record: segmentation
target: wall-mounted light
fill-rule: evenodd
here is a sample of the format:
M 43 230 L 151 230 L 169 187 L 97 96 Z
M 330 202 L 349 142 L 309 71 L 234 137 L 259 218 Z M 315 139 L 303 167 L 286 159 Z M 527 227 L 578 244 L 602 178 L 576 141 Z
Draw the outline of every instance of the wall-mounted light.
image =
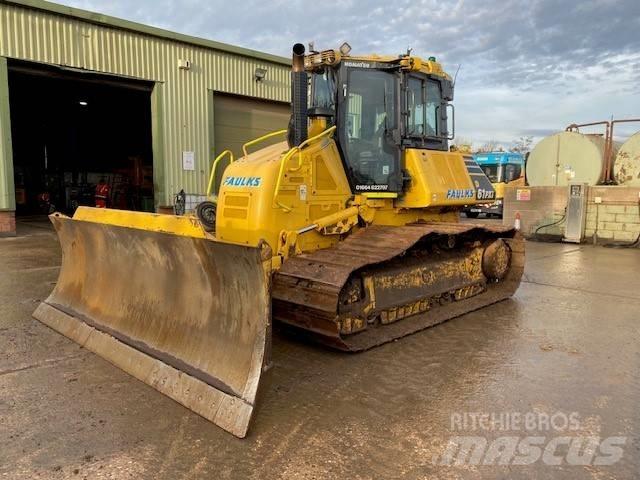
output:
M 179 59 L 178 62 L 178 68 L 184 70 L 190 70 L 192 65 L 190 60 Z
M 256 82 L 260 82 L 264 80 L 266 76 L 267 72 L 267 69 L 257 67 L 254 72 L 254 78 Z
M 83 100 L 81 100 L 77 103 L 79 103 L 79 105 L 83 106 L 87 106 L 88 104 L 88 102 Z

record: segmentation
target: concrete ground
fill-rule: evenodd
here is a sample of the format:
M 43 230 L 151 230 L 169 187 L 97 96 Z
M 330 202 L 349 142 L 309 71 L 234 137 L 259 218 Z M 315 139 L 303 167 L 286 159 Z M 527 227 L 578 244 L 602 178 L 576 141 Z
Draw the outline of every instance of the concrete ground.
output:
M 17 237 L 0 239 L 0 478 L 175 479 L 210 478 L 512 478 L 631 479 L 640 476 L 640 251 L 560 244 L 528 243 L 525 279 L 514 298 L 362 354 L 339 354 L 276 334 L 273 357 L 274 367 L 265 375 L 252 427 L 244 441 L 233 437 L 31 318 L 37 303 L 47 296 L 57 278 L 60 252 L 53 232 L 43 222 L 20 222 Z M 491 445 L 474 460 L 454 459 L 460 436 Z M 530 436 L 539 437 L 548 454 L 522 461 Z M 593 450 L 579 462 L 569 448 L 596 436 Z M 515 418 L 534 420 L 527 428 Z

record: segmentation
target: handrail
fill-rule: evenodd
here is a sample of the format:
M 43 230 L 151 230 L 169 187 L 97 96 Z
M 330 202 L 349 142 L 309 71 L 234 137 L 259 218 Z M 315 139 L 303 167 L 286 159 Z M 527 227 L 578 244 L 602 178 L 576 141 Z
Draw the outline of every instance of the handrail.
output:
M 269 138 L 287 133 L 287 129 L 282 129 L 284 130 L 279 130 L 265 135 L 245 143 L 242 147 L 243 153 L 246 158 L 247 154 L 248 156 L 247 147 L 252 146 L 265 140 Z
M 215 174 L 217 165 L 224 156 L 229 155 L 230 157 L 230 164 L 234 162 L 234 156 L 232 150 L 225 150 L 220 154 L 218 155 L 214 161 L 212 166 L 209 180 L 207 190 L 207 196 L 210 197 L 213 186 L 215 179 Z
M 596 121 L 598 122 L 594 122 L 579 124 L 573 123 L 569 125 L 565 128 L 565 131 L 569 132 L 573 131 L 575 132 L 579 132 L 579 128 L 582 127 L 594 126 L 601 125 L 606 125 L 607 129 L 607 135 L 610 124 L 611 123 L 608 121 Z
M 284 156 L 281 161 L 275 189 L 274 200 L 275 204 L 289 212 L 293 209 L 286 206 L 277 201 L 277 197 L 280 190 L 281 180 L 283 176 L 284 169 L 289 159 L 296 153 L 298 153 L 298 165 L 291 171 L 298 171 L 302 166 L 302 159 L 301 150 L 310 143 L 323 137 L 331 135 L 336 130 L 337 126 L 332 126 L 319 134 L 307 139 L 299 145 L 291 148 Z

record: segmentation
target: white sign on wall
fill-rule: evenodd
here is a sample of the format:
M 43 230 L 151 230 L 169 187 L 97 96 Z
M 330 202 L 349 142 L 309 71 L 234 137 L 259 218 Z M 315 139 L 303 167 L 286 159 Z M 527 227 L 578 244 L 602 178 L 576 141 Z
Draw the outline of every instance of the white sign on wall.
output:
M 183 151 L 182 154 L 182 158 L 183 170 L 188 171 L 194 171 L 195 169 L 195 153 L 192 151 Z

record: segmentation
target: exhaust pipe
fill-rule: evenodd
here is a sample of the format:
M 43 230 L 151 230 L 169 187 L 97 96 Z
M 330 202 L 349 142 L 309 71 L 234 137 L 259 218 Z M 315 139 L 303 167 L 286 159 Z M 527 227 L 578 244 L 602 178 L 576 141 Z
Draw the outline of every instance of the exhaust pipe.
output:
M 308 137 L 308 115 L 307 111 L 308 93 L 308 77 L 307 73 L 304 69 L 304 60 L 305 48 L 303 44 L 297 43 L 292 48 L 291 97 L 292 111 L 289 129 L 288 141 L 290 147 L 297 146 L 304 142 Z

